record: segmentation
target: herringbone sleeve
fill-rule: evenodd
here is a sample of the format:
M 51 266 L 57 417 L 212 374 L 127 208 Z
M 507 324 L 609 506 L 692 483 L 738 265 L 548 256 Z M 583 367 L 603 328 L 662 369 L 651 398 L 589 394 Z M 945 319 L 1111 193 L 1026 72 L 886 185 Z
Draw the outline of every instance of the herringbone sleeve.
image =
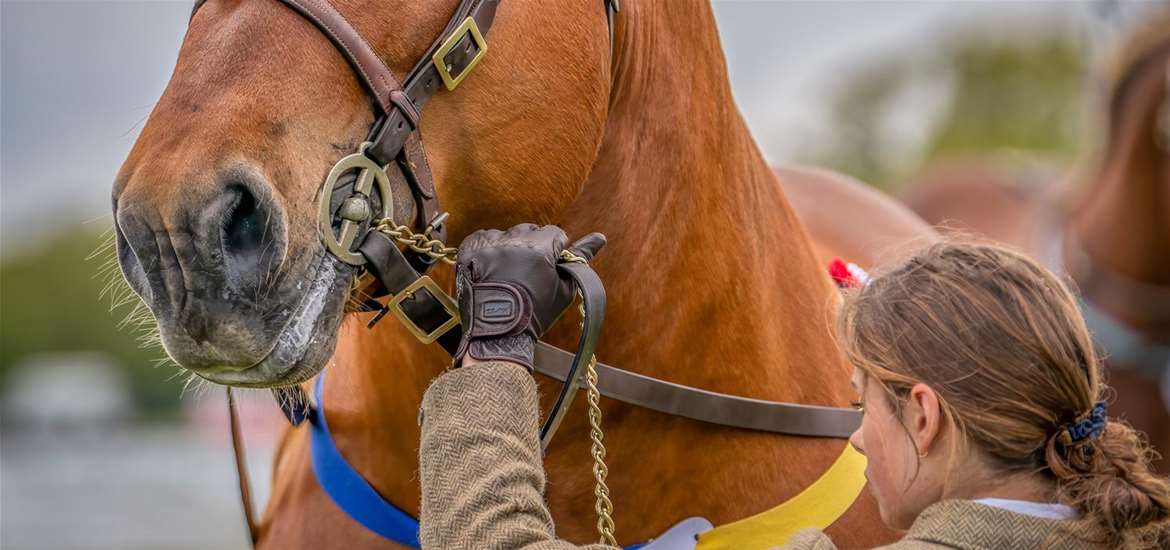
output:
M 422 491 L 420 526 L 420 541 L 424 549 L 495 549 L 560 550 L 581 548 L 604 549 L 604 546 L 579 546 L 555 538 L 553 521 L 544 501 L 545 478 L 538 433 L 539 411 L 536 386 L 529 372 L 520 366 L 504 363 L 485 363 L 453 370 L 441 376 L 431 385 L 423 399 L 421 418 L 420 468 Z

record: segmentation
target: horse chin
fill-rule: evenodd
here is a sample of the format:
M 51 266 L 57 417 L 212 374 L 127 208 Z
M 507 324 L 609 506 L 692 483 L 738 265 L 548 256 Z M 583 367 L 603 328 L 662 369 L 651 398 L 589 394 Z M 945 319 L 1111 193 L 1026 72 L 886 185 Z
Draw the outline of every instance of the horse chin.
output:
M 276 336 L 271 350 L 262 360 L 244 369 L 223 368 L 199 369 L 195 374 L 214 383 L 237 387 L 256 388 L 269 388 L 295 385 L 310 379 L 322 370 L 332 355 L 335 348 L 353 273 L 353 268 L 337 260 L 322 249 L 323 254 L 309 289 L 302 295 L 293 315 Z

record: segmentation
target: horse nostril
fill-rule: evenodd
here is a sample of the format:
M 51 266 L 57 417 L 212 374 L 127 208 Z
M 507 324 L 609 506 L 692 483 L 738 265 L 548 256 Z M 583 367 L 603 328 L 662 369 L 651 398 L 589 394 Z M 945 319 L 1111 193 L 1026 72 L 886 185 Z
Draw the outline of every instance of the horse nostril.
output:
M 236 183 L 226 187 L 222 203 L 224 208 L 221 220 L 221 248 L 223 265 L 228 285 L 240 291 L 255 289 L 265 281 L 271 280 L 271 271 L 279 269 L 284 251 L 284 229 L 278 207 L 248 186 Z
M 269 220 L 265 219 L 265 213 L 252 193 L 245 186 L 233 185 L 226 190 L 230 194 L 237 194 L 238 198 L 224 219 L 224 250 L 226 255 L 242 261 L 256 260 L 262 248 L 265 230 Z

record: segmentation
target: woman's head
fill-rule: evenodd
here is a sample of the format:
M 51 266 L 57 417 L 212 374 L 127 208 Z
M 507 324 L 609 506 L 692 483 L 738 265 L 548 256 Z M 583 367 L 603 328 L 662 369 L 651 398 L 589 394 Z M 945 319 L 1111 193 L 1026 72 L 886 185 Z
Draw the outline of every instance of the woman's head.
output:
M 870 457 L 869 478 L 886 522 L 903 529 L 928 505 L 940 499 L 974 497 L 989 493 L 1033 500 L 1055 500 L 1070 504 L 1110 542 L 1133 544 L 1148 536 L 1165 536 L 1170 505 L 1170 485 L 1149 473 L 1144 445 L 1128 426 L 1111 421 L 1088 437 L 1075 439 L 1066 428 L 1090 416 L 1105 390 L 1092 340 L 1070 292 L 1059 279 L 1025 256 L 994 245 L 944 242 L 926 249 L 849 296 L 840 319 L 839 336 L 856 369 L 854 379 L 867 411 L 853 442 Z

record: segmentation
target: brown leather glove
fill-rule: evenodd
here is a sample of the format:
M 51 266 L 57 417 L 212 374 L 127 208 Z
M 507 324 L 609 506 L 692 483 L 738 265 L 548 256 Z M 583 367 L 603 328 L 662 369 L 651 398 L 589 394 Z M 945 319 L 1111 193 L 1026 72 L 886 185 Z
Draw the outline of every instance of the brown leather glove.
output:
M 458 252 L 456 287 L 464 336 L 454 357 L 454 365 L 459 366 L 466 354 L 478 360 L 502 360 L 518 363 L 532 369 L 535 340 L 545 333 L 574 299 L 575 289 L 571 280 L 557 271 L 556 266 L 567 241 L 565 233 L 558 227 L 521 224 L 504 231 L 492 230 L 477 231 L 463 241 Z M 589 261 L 605 243 L 605 236 L 599 233 L 590 233 L 572 245 L 571 252 Z

